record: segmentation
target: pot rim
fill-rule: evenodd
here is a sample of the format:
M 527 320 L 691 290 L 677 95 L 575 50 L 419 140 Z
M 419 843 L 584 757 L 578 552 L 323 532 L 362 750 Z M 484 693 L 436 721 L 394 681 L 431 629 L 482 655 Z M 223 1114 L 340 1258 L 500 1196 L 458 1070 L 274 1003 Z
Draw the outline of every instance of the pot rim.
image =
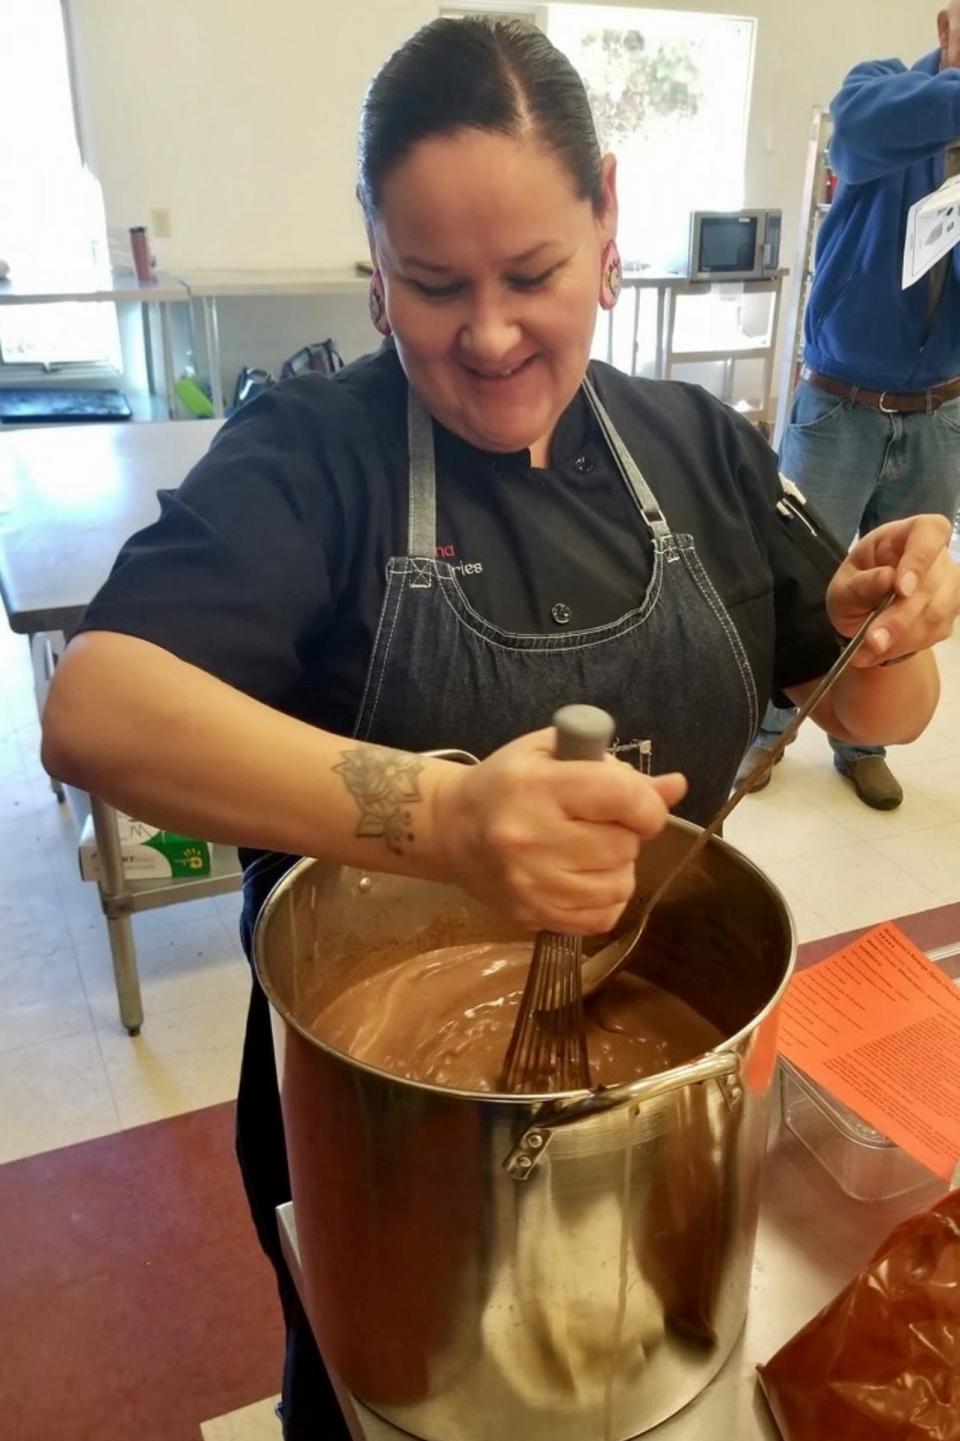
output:
M 597 1093 L 583 1090 L 528 1093 L 485 1092 L 456 1089 L 397 1075 L 355 1058 L 317 1037 L 298 1021 L 278 996 L 261 963 L 261 942 L 271 915 L 297 876 L 316 865 L 331 866 L 328 862 L 305 856 L 288 868 L 271 889 L 258 913 L 253 930 L 251 950 L 255 983 L 261 986 L 274 1013 L 303 1038 L 333 1058 L 375 1077 L 415 1091 L 454 1100 L 529 1108 Z M 790 907 L 778 885 L 747 855 L 720 835 L 714 835 L 707 843 L 706 850 L 719 848 L 727 852 L 771 890 L 780 904 L 786 924 L 788 952 L 782 977 L 775 991 L 761 1009 L 734 1034 L 712 1049 L 654 1076 L 679 1076 L 703 1057 L 735 1050 L 778 1006 L 794 971 L 797 952 L 796 928 Z M 667 825 L 698 832 L 703 828 L 676 816 L 669 818 Z M 364 868 L 342 865 L 337 868 L 365 874 Z

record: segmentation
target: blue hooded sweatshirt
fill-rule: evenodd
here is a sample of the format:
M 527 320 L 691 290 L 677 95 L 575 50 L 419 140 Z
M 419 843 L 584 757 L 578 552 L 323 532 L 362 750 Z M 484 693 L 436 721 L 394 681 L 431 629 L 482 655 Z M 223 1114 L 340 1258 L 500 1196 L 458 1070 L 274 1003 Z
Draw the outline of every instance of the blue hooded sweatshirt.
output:
M 805 363 L 817 371 L 870 389 L 905 392 L 919 391 L 960 375 L 960 250 L 954 248 L 942 298 L 931 327 L 927 317 L 929 276 L 903 291 L 901 281 L 907 216 L 910 206 L 943 184 L 945 147 L 960 136 L 960 68 L 941 69 L 938 50 L 908 69 L 897 59 L 868 62 L 853 68 L 831 106 L 834 128 L 829 157 L 841 183 L 819 232 L 814 278 L 805 318 Z

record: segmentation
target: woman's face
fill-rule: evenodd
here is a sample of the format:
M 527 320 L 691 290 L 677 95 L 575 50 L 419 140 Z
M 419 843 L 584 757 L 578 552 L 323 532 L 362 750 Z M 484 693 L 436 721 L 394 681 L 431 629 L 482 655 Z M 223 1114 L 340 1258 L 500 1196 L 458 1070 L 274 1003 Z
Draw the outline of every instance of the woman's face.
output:
M 604 159 L 604 213 L 598 216 L 590 200 L 580 198 L 564 162 L 538 141 L 476 130 L 422 141 L 386 176 L 379 213 L 371 228 L 371 251 L 383 277 L 387 313 L 405 372 L 435 419 L 472 444 L 490 452 L 511 452 L 530 447 L 534 464 L 547 464 L 552 430 L 583 380 L 595 325 L 603 248 L 616 229 L 615 161 Z

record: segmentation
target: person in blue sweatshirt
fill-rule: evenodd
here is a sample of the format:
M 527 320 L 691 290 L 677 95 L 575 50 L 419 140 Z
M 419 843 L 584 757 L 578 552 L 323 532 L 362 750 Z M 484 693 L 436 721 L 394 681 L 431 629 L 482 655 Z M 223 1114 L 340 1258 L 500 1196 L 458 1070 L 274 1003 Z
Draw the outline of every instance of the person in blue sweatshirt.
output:
M 805 318 L 804 365 L 781 448 L 781 467 L 843 544 L 883 523 L 917 513 L 939 513 L 952 520 L 960 502 L 960 250 L 954 249 L 933 271 L 905 291 L 900 285 L 908 210 L 960 167 L 960 0 L 953 0 L 938 16 L 940 47 L 909 69 L 897 59 L 865 62 L 852 69 L 830 107 L 834 126 L 829 155 L 840 185 L 819 233 L 814 277 Z M 903 794 L 881 748 L 831 741 L 836 769 L 852 783 L 862 802 L 879 809 L 895 809 Z M 739 774 L 743 777 L 760 749 L 773 745 L 794 712 L 771 705 Z

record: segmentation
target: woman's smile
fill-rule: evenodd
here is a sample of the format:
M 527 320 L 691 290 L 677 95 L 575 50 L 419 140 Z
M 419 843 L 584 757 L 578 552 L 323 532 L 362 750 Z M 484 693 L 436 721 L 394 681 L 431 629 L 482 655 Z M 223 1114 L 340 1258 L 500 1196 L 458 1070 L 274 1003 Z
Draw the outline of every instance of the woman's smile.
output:
M 529 378 L 538 358 L 535 353 L 523 360 L 501 368 L 482 367 L 466 361 L 459 362 L 472 381 L 483 387 L 488 386 L 495 390 Z

